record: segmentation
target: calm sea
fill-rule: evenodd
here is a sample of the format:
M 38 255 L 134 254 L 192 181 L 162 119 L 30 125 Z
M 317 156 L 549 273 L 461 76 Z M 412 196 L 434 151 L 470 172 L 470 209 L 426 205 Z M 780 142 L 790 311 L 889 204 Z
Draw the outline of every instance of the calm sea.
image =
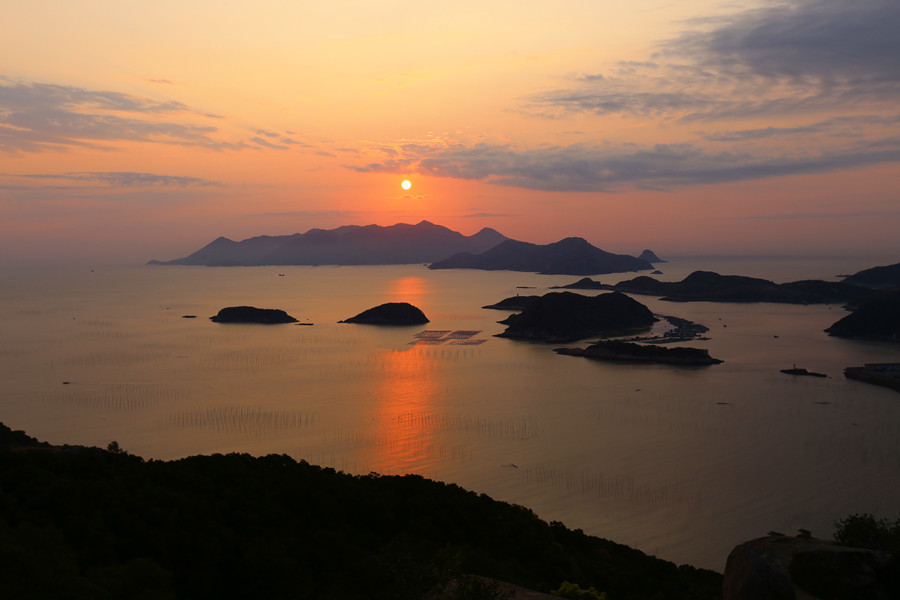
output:
M 210 452 L 282 453 L 352 473 L 419 474 L 532 508 L 538 515 L 676 562 L 722 570 L 729 551 L 738 543 L 777 530 L 790 534 L 801 527 L 830 538 L 834 520 L 859 511 L 890 517 L 900 516 L 900 393 L 843 379 L 842 368 L 869 362 L 900 362 L 900 346 L 833 339 L 821 331 L 845 314 L 841 307 L 761 304 L 669 303 L 637 296 L 655 312 L 691 319 L 710 327 L 709 341 L 693 343 L 726 362 L 705 368 L 614 365 L 554 354 L 549 346 L 496 338 L 506 313 L 479 308 L 515 294 L 541 294 L 576 277 L 458 270 L 432 272 L 421 266 L 224 268 L 143 267 L 0 271 L 0 421 L 49 442 L 105 446 L 112 440 L 144 458 L 168 459 Z M 665 280 L 678 280 L 697 268 L 779 280 L 826 278 L 893 261 L 690 259 L 660 265 Z M 432 321 L 425 327 L 382 328 L 336 322 L 387 301 L 407 301 L 421 308 Z M 244 304 L 285 310 L 307 325 L 220 325 L 208 320 L 222 307 Z M 828 374 L 828 379 L 790 377 L 778 371 L 794 365 Z M 635 275 L 598 277 L 610 283 Z

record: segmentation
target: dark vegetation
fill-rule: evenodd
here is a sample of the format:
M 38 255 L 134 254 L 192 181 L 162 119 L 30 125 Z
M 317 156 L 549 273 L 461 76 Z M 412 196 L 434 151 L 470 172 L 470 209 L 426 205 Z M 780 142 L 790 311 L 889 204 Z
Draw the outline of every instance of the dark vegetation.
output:
M 530 304 L 520 313 L 512 315 L 499 323 L 507 325 L 507 329 L 497 336 L 518 339 L 563 343 L 575 341 L 596 335 L 625 332 L 649 328 L 657 320 L 647 307 L 623 294 L 615 292 L 591 297 L 571 292 L 550 292 Z
M 835 521 L 835 531 L 834 538 L 839 544 L 858 548 L 866 548 L 887 553 L 888 559 L 883 572 L 879 574 L 892 598 L 900 598 L 900 518 L 892 521 L 884 518 L 877 519 L 873 515 L 866 513 L 851 515 L 843 519 Z
M 339 322 L 344 323 L 349 323 L 383 325 L 412 325 L 429 323 L 429 320 L 420 309 L 406 302 L 386 303 L 366 310 L 353 317 Z
M 663 598 L 719 598 L 721 582 L 720 574 L 650 557 L 634 549 L 539 520 L 530 510 L 417 476 L 354 476 L 276 455 L 255 458 L 245 454 L 198 456 L 172 461 L 146 461 L 110 444 L 110 449 L 48 446 L 0 424 L 0 580 L 6 598 L 330 598 L 423 598 L 463 573 L 488 577 L 547 592 L 566 582 L 607 593 L 609 600 Z
M 657 363 L 679 365 L 709 365 L 724 362 L 710 356 L 708 350 L 695 348 L 683 347 L 668 348 L 657 345 L 640 344 L 616 340 L 606 340 L 597 342 L 583 349 L 579 348 L 559 348 L 554 350 L 560 354 L 585 357 L 591 359 L 618 362 Z
M 264 309 L 248 306 L 238 306 L 236 307 L 229 307 L 221 309 L 216 315 L 210 318 L 211 321 L 219 323 L 245 323 L 268 324 L 293 323 L 298 321 L 297 319 L 289 315 L 285 311 L 278 309 Z
M 590 275 L 647 270 L 654 268 L 649 262 L 629 255 L 616 255 L 597 248 L 581 238 L 571 237 L 551 244 L 539 245 L 512 240 L 507 240 L 480 254 L 460 253 L 430 265 L 429 269 L 443 269 L 460 268 L 486 270 L 504 270 L 534 272 L 543 274 Z

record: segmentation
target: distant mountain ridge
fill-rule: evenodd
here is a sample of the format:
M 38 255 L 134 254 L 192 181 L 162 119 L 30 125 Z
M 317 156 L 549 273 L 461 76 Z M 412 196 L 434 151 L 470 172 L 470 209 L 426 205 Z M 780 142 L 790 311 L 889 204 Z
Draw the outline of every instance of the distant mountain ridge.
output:
M 513 240 L 507 240 L 480 254 L 464 252 L 430 265 L 429 269 L 447 269 L 460 268 L 486 270 L 505 270 L 531 272 L 542 274 L 591 275 L 648 270 L 653 268 L 649 262 L 629 255 L 619 255 L 610 253 L 597 248 L 581 238 L 570 237 L 551 244 L 539 245 Z
M 148 264 L 163 265 L 236 266 L 289 265 L 368 265 L 432 263 L 461 252 L 483 252 L 509 239 L 492 228 L 484 228 L 474 235 L 468 236 L 425 220 L 413 225 L 401 223 L 390 226 L 344 226 L 329 230 L 311 229 L 305 233 L 281 236 L 258 236 L 237 242 L 221 236 L 201 249 L 186 257 L 169 261 L 152 260 Z

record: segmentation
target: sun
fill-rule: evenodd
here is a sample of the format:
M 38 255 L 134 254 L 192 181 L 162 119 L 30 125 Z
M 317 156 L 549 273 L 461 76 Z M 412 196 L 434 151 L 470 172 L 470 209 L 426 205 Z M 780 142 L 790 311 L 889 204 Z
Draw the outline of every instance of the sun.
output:
M 402 181 L 401 186 L 404 190 L 409 190 L 412 186 L 412 184 L 410 180 L 406 180 Z

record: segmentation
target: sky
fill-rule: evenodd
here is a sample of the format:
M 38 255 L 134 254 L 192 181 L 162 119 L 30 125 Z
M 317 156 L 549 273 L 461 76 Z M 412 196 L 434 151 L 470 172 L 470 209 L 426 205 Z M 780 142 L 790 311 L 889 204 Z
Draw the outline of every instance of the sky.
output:
M 235 240 L 350 225 L 434 222 L 469 235 L 490 226 L 511 238 L 542 244 L 577 235 L 608 251 L 635 254 L 648 247 L 662 257 L 698 255 L 895 256 L 900 261 L 900 21 L 900 0 L 713 1 L 703 0 L 406 1 L 218 0 L 0 0 L 0 264 L 47 262 L 134 264 L 183 257 L 222 235 Z

